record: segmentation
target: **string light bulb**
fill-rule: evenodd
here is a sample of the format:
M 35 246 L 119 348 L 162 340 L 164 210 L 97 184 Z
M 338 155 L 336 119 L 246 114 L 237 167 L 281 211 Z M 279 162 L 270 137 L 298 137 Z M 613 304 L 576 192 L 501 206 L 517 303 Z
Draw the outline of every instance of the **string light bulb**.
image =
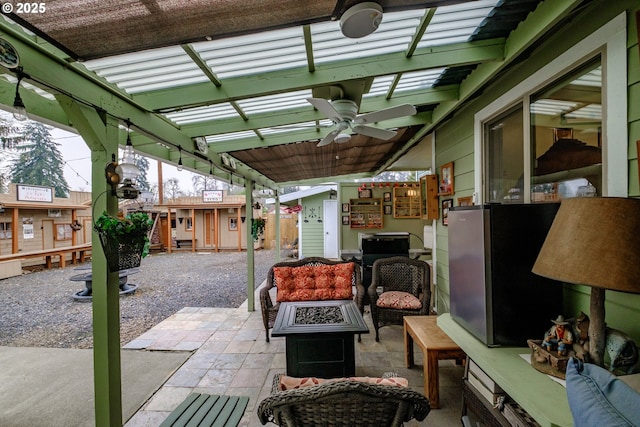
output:
M 181 172 L 183 169 L 182 159 L 181 154 L 182 149 L 181 146 L 178 146 L 179 154 L 179 159 L 177 167 L 177 171 Z
M 25 106 L 19 92 L 20 84 L 24 76 L 22 72 L 22 68 L 20 66 L 18 69 L 18 78 L 13 106 L 13 116 L 15 120 L 20 121 L 26 121 L 28 118 Z

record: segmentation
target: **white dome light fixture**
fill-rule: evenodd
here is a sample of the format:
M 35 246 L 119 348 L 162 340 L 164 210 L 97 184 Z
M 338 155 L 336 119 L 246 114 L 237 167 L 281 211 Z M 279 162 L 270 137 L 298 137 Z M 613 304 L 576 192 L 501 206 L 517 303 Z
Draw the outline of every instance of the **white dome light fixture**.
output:
M 334 142 L 339 143 L 345 143 L 350 141 L 351 137 L 349 134 L 344 133 L 340 133 L 334 138 Z
M 368 35 L 376 31 L 382 20 L 383 10 L 381 6 L 374 2 L 364 2 L 355 5 L 348 9 L 342 16 L 340 20 L 340 25 L 343 35 L 349 38 L 360 38 Z

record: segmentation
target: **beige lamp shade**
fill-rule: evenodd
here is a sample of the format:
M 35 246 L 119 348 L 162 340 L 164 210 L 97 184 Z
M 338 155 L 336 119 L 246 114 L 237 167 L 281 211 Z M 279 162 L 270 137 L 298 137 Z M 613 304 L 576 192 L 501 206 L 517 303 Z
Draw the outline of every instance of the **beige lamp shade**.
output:
M 536 274 L 567 283 L 584 285 L 625 292 L 640 293 L 640 199 L 607 197 L 601 198 L 572 198 L 563 200 L 532 270 Z

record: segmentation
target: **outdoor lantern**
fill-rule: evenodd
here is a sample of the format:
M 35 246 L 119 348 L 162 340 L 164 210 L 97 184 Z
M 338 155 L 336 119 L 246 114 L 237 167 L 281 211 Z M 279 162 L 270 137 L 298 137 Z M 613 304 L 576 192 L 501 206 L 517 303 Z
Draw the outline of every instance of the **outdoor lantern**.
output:
M 136 199 L 140 192 L 135 186 L 136 180 L 141 170 L 136 166 L 134 156 L 132 143 L 128 132 L 127 140 L 123 155 L 122 161 L 118 164 L 115 159 L 115 155 L 112 155 L 112 162 L 106 166 L 106 171 L 107 182 L 112 186 L 112 194 L 119 198 L 126 199 Z

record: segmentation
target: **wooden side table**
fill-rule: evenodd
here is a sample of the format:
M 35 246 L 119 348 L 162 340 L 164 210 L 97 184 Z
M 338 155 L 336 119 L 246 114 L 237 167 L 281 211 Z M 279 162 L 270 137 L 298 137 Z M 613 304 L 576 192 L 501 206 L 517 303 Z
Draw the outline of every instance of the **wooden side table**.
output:
M 451 359 L 462 360 L 466 358 L 466 354 L 461 349 L 447 334 L 438 327 L 437 322 L 437 316 L 405 316 L 404 322 L 405 361 L 408 368 L 411 368 L 414 364 L 413 343 L 415 342 L 421 349 L 423 353 L 424 385 L 424 391 L 430 402 L 432 408 L 439 408 L 439 383 L 438 360 L 446 360 Z

